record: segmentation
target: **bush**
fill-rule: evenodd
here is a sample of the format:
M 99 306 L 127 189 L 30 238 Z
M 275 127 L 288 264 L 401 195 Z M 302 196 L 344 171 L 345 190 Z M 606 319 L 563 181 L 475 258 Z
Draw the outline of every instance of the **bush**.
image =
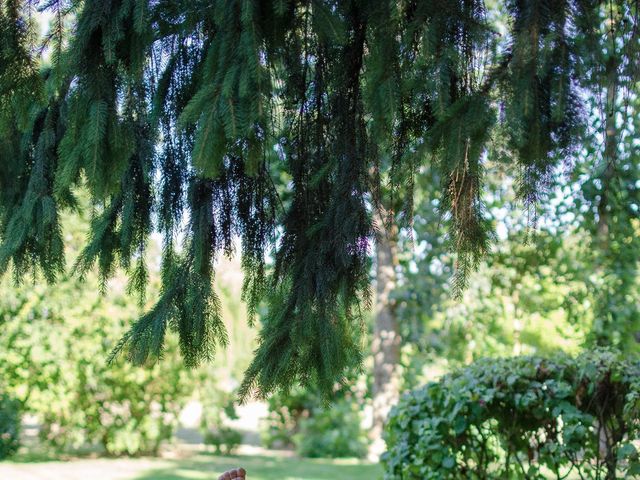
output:
M 640 474 L 640 465 L 635 445 L 640 433 L 640 362 L 620 360 L 614 354 L 604 351 L 585 353 L 577 358 L 559 357 L 554 359 L 523 357 L 495 360 L 485 359 L 406 395 L 391 412 L 385 437 L 389 449 L 382 457 L 386 479 L 523 478 L 529 479 L 566 478 L 570 474 L 578 478 L 614 478 L 621 473 L 627 478 Z
M 234 453 L 238 446 L 242 443 L 243 437 L 241 433 L 227 425 L 228 422 L 238 419 L 234 401 L 236 397 L 235 392 L 228 392 L 215 388 L 215 385 L 208 385 L 207 391 L 207 395 L 201 399 L 203 407 L 203 413 L 201 419 L 201 429 L 204 434 L 204 444 L 213 446 L 217 454 L 223 454 L 228 455 Z
M 294 438 L 297 453 L 304 457 L 363 457 L 367 454 L 366 440 L 360 425 L 360 418 L 353 404 L 345 401 L 340 401 L 325 407 L 318 407 L 314 408 L 311 415 L 301 420 L 299 433 Z
M 250 359 L 249 347 L 253 339 L 241 301 L 235 295 L 239 283 L 234 265 L 222 264 L 218 270 L 223 276 L 216 283 L 225 299 L 223 310 L 234 345 L 244 347 L 229 361 L 220 356 L 206 368 L 186 369 L 180 356 L 177 338 L 168 328 L 161 359 L 150 358 L 143 366 L 135 366 L 122 357 L 110 364 L 106 362 L 117 343 L 131 327 L 131 321 L 141 315 L 141 307 L 127 292 L 127 282 L 120 272 L 105 284 L 92 268 L 81 278 L 63 273 L 52 286 L 37 274 L 32 284 L 16 286 L 6 275 L 0 281 L 0 390 L 19 400 L 23 412 L 36 416 L 44 446 L 60 451 L 75 453 L 79 450 L 104 452 L 111 456 L 156 454 L 164 441 L 172 439 L 182 408 L 198 391 L 206 414 L 210 411 L 210 402 L 223 404 L 229 400 L 210 395 L 220 387 L 222 374 L 210 369 L 215 367 L 237 376 L 246 368 Z M 74 264 L 86 239 L 89 220 L 68 212 L 63 215 L 65 226 L 65 251 L 70 264 Z M 159 272 L 150 267 L 148 298 L 158 297 Z M 146 250 L 149 260 L 159 257 L 157 242 L 149 242 Z M 76 199 L 87 207 L 86 191 L 78 190 Z
M 327 406 L 315 392 L 301 389 L 296 389 L 285 395 L 281 394 L 273 395 L 269 400 L 269 415 L 266 428 L 262 436 L 263 443 L 269 448 L 293 447 L 301 457 L 363 457 L 367 450 L 366 437 L 361 427 L 361 420 L 358 409 L 355 407 L 356 401 L 348 391 L 337 391 L 333 402 Z
M 227 427 L 220 427 L 215 430 L 207 431 L 204 436 L 204 444 L 213 446 L 217 454 L 229 455 L 235 452 L 241 443 L 243 438 L 241 433 L 234 429 Z
M 2 370 L 0 389 L 20 399 L 25 411 L 36 415 L 41 426 L 40 436 L 45 445 L 58 451 L 99 450 L 111 455 L 133 455 L 156 454 L 162 442 L 171 438 L 178 421 L 179 413 L 193 391 L 192 373 L 185 371 L 179 359 L 177 342 L 169 338 L 164 352 L 165 360 L 139 367 L 120 359 L 110 365 L 106 361 L 116 342 L 126 330 L 137 308 L 125 295 L 112 292 L 109 299 L 98 297 L 95 290 L 83 289 L 73 280 L 66 280 L 55 286 L 37 285 L 30 289 L 11 290 L 10 285 L 0 293 L 0 315 L 4 320 L 0 344 L 0 363 Z
M 19 445 L 21 416 L 20 415 L 19 402 L 11 398 L 4 394 L 0 394 L 0 460 L 6 459 L 15 453 L 18 449 Z
M 300 423 L 304 416 L 308 416 L 314 407 L 318 404 L 318 400 L 314 395 L 307 391 L 299 388 L 295 388 L 286 395 L 280 393 L 270 396 L 268 400 L 268 408 L 269 412 L 261 438 L 263 445 L 268 448 L 295 448 L 294 439 L 299 432 L 300 428 Z

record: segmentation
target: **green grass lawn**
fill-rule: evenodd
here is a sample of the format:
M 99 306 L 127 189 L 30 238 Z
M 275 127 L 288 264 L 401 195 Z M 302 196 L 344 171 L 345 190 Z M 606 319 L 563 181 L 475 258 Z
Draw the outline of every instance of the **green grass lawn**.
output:
M 302 459 L 278 456 L 254 455 L 230 456 L 223 457 L 204 453 L 199 453 L 180 460 L 158 459 L 110 459 L 100 458 L 94 459 L 84 458 L 64 460 L 55 460 L 51 458 L 26 455 L 19 455 L 11 461 L 0 462 L 0 479 L 21 480 L 204 480 L 216 480 L 223 471 L 240 466 L 247 470 L 247 480 L 378 480 L 382 478 L 382 468 L 377 465 L 354 460 Z
M 174 462 L 171 467 L 149 471 L 137 476 L 132 480 L 192 480 L 217 479 L 217 475 L 226 470 L 240 466 L 247 470 L 247 480 L 337 480 L 341 479 L 358 480 L 376 480 L 382 478 L 382 470 L 379 465 L 367 464 L 353 460 L 305 459 L 258 456 L 240 456 L 220 457 L 205 455 L 199 455 L 188 459 Z

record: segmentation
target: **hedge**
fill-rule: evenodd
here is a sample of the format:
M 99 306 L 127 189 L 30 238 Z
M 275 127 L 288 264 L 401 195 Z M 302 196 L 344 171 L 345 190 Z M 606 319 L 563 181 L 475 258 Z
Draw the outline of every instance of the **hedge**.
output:
M 638 455 L 640 395 L 640 361 L 620 358 L 610 351 L 595 351 L 573 358 L 564 355 L 549 359 L 534 356 L 499 359 L 484 359 L 406 394 L 390 414 L 386 432 L 387 451 L 382 458 L 385 469 L 385 479 L 484 479 L 493 478 L 516 479 L 601 479 L 630 478 L 640 474 Z

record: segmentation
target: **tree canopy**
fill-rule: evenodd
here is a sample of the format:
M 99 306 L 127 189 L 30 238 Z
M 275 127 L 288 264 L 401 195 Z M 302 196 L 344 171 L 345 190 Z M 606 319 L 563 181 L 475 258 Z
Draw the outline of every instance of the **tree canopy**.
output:
M 590 144 L 606 188 L 625 159 L 618 159 L 618 106 L 636 95 L 639 63 L 638 2 L 630 0 L 443 0 L 439 1 L 289 0 L 52 0 L 42 1 L 2 0 L 0 14 L 0 271 L 12 268 L 17 279 L 36 271 L 52 282 L 65 268 L 61 211 L 78 208 L 78 191 L 89 191 L 93 219 L 87 242 L 73 269 L 81 276 L 96 265 L 105 280 L 120 266 L 128 271 L 131 290 L 143 295 L 148 274 L 145 254 L 150 236 L 156 232 L 163 238 L 162 291 L 154 306 L 135 323 L 116 348 L 138 364 L 161 357 L 166 331 L 175 331 L 187 366 L 209 358 L 227 341 L 213 284 L 217 259 L 240 249 L 245 277 L 242 295 L 252 316 L 263 311 L 259 346 L 246 376 L 241 395 L 262 394 L 297 383 L 316 383 L 327 392 L 361 356 L 362 305 L 368 303 L 370 256 L 375 229 L 372 212 L 384 204 L 385 220 L 411 226 L 415 181 L 426 164 L 438 174 L 439 213 L 451 250 L 457 255 L 455 282 L 460 289 L 495 237 L 485 212 L 483 171 L 487 162 L 499 160 L 517 183 L 517 194 L 534 225 L 539 205 L 559 171 Z M 588 98 L 601 98 L 605 117 L 596 135 L 586 135 Z M 36 8 L 51 21 L 45 36 L 38 35 Z M 600 218 L 611 207 L 602 200 Z

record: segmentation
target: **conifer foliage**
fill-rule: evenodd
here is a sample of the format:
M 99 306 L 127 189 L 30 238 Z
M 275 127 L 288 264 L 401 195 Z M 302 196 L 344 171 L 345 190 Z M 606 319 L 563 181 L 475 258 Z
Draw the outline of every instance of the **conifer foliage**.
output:
M 498 3 L 507 17 L 508 33 L 499 35 L 483 0 L 398 1 L 330 0 L 1 0 L 0 17 L 0 270 L 12 268 L 18 279 L 28 272 L 40 272 L 51 282 L 65 267 L 59 212 L 75 208 L 78 189 L 88 190 L 94 207 L 90 236 L 75 268 L 80 275 L 96 265 L 105 281 L 119 265 L 129 272 L 131 290 L 143 294 L 147 277 L 145 252 L 151 232 L 162 234 L 162 294 L 117 347 L 138 364 L 160 357 L 166 331 L 176 331 L 187 366 L 209 358 L 227 341 L 214 288 L 216 258 L 232 254 L 239 242 L 245 276 L 243 295 L 253 316 L 264 306 L 260 342 L 241 394 L 265 394 L 295 382 L 318 383 L 327 393 L 360 358 L 361 304 L 368 301 L 369 263 L 373 234 L 372 209 L 389 194 L 392 208 L 410 223 L 414 178 L 426 161 L 438 167 L 442 181 L 442 215 L 448 226 L 452 249 L 458 254 L 458 286 L 487 249 L 492 236 L 482 202 L 483 170 L 492 136 L 505 134 L 511 171 L 520 181 L 520 197 L 533 209 L 559 164 L 580 143 L 580 89 L 598 89 L 593 83 L 582 83 L 577 72 L 598 59 L 578 39 L 601 37 L 601 16 L 609 2 L 594 0 L 507 0 Z M 628 36 L 618 65 L 637 65 L 638 36 Z M 638 5 L 630 0 L 615 0 L 616 9 L 637 25 Z M 43 11 L 52 23 L 44 39 L 35 33 Z

